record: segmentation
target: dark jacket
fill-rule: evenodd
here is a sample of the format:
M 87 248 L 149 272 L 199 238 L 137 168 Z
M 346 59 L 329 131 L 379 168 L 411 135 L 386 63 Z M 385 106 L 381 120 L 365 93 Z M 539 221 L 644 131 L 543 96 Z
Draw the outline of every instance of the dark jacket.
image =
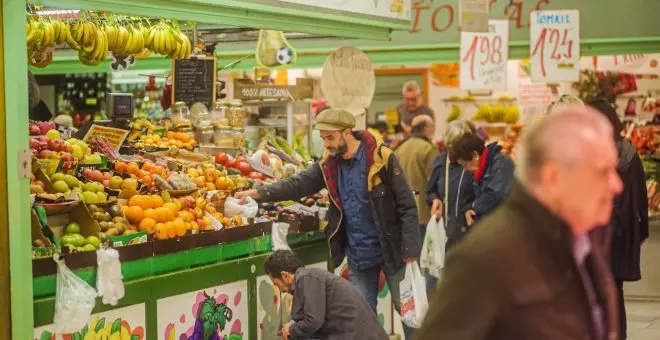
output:
M 291 311 L 293 323 L 289 328 L 290 338 L 295 339 L 350 340 L 389 340 L 388 336 L 380 324 L 375 314 L 358 291 L 350 282 L 323 269 L 311 268 L 299 268 L 295 274 L 292 306 Z
M 421 243 L 416 206 L 412 192 L 396 158 L 390 149 L 384 146 L 381 141 L 365 131 L 354 131 L 355 135 L 364 143 L 365 153 L 369 159 L 367 163 L 368 171 L 367 184 L 368 196 L 374 224 L 378 232 L 385 268 L 388 273 L 394 273 L 405 266 L 404 258 L 418 258 L 421 251 Z M 339 267 L 345 256 L 346 237 L 343 222 L 342 203 L 338 193 L 338 159 L 326 153 L 322 160 L 314 164 L 308 169 L 299 173 L 289 180 L 282 180 L 259 189 L 260 200 L 270 202 L 277 201 L 294 200 L 316 193 L 326 186 L 332 203 L 326 215 L 327 225 L 324 231 L 328 244 L 332 261 L 335 267 Z
M 423 326 L 415 335 L 416 340 L 439 339 L 466 340 L 597 340 L 588 298 L 573 257 L 573 235 L 569 227 L 535 199 L 519 184 L 515 181 L 505 202 L 497 209 L 481 221 L 481 227 L 474 229 L 449 253 L 442 280 L 433 296 Z M 607 249 L 603 244 L 603 232 L 606 227 L 591 234 L 592 251 L 587 263 L 603 313 L 607 339 L 616 340 L 618 335 L 618 305 L 613 280 L 609 269 Z
M 447 245 L 449 247 L 459 240 L 467 231 L 467 224 L 465 216 L 466 211 L 469 210 L 475 198 L 475 191 L 473 186 L 474 178 L 473 173 L 464 169 L 458 163 L 450 163 L 449 168 L 449 194 L 447 198 L 448 202 L 447 209 L 443 209 L 443 217 L 448 209 L 449 218 L 445 216 L 446 223 L 445 228 L 448 240 Z M 431 175 L 426 188 L 426 203 L 431 206 L 434 199 L 438 199 L 444 202 L 445 198 L 445 179 L 447 156 L 445 151 L 436 158 Z
M 476 213 L 475 221 L 481 219 L 495 209 L 504 199 L 513 180 L 515 167 L 513 161 L 506 155 L 501 152 L 502 147 L 496 143 L 492 143 L 487 146 L 488 152 L 485 171 L 480 181 L 475 182 L 476 190 L 476 197 L 473 203 L 472 209 L 474 209 Z
M 611 255 L 612 270 L 615 278 L 624 281 L 636 281 L 641 279 L 640 263 L 641 243 L 649 237 L 649 230 L 647 191 L 643 166 L 641 161 L 633 144 L 628 141 L 618 141 L 617 146 L 619 157 L 617 169 L 623 183 L 623 190 L 615 201 L 611 224 L 613 229 Z

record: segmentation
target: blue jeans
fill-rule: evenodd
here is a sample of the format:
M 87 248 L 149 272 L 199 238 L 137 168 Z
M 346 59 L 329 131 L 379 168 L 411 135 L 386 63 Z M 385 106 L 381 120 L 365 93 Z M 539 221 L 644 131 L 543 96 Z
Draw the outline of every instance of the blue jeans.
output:
M 365 299 L 368 305 L 376 312 L 378 293 L 378 287 L 381 267 L 379 266 L 363 270 L 354 267 L 349 260 L 348 264 L 349 278 L 350 281 Z M 385 277 L 390 290 L 393 304 L 396 311 L 400 313 L 400 301 L 399 284 L 403 279 L 405 275 L 405 266 L 396 273 L 392 275 L 385 273 Z M 405 339 L 412 340 L 413 329 L 402 323 Z

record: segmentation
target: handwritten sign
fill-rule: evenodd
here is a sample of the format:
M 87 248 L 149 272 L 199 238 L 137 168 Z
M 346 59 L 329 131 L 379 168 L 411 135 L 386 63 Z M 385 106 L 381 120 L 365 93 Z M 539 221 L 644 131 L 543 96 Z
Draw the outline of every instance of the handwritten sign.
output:
M 485 89 L 502 90 L 506 90 L 509 32 L 509 25 L 507 20 L 489 20 L 489 33 L 461 32 L 460 59 L 460 88 L 468 90 L 481 90 Z
M 579 81 L 579 65 L 580 31 L 579 20 L 580 14 L 578 10 L 557 10 L 555 11 L 531 11 L 530 16 L 530 39 L 531 73 L 532 80 L 536 82 L 546 82 L 550 83 L 562 81 Z
M 190 58 L 192 59 L 173 60 L 173 103 L 180 101 L 185 102 L 189 107 L 198 102 L 204 104 L 208 108 L 212 108 L 215 102 L 216 92 L 216 58 Z
M 129 131 L 121 129 L 106 127 L 99 125 L 93 124 L 83 139 L 83 141 L 87 142 L 91 141 L 93 137 L 98 136 L 103 136 L 118 150 L 128 135 Z
M 250 84 L 250 85 L 235 82 L 234 97 L 237 99 L 245 100 L 264 99 L 273 99 L 288 100 L 292 98 L 290 90 L 291 86 L 271 85 Z
M 370 107 L 375 91 L 375 75 L 372 63 L 364 52 L 354 47 L 343 47 L 336 50 L 327 57 L 324 64 L 321 82 L 321 88 L 330 107 L 350 109 L 354 114 L 363 114 L 366 108 Z

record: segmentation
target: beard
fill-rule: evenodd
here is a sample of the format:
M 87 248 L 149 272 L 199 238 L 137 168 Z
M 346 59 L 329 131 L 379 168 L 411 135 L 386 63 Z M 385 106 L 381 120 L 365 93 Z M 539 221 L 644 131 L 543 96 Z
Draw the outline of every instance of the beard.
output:
M 340 157 L 344 155 L 348 150 L 348 148 L 345 140 L 343 136 L 342 136 L 337 147 L 332 147 L 328 148 L 328 152 L 333 156 L 337 156 Z

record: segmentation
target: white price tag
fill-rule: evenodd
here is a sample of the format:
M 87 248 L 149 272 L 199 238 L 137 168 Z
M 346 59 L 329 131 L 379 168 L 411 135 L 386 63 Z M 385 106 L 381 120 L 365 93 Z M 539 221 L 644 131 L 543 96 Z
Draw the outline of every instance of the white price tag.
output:
M 533 81 L 538 82 L 556 83 L 562 81 L 579 81 L 580 38 L 579 17 L 579 10 L 555 10 L 553 11 L 531 11 L 530 16 L 530 44 L 531 66 L 531 77 Z
M 489 20 L 489 33 L 461 32 L 460 57 L 460 88 L 470 90 L 483 90 L 487 89 L 500 90 L 506 90 L 507 67 L 509 36 L 509 24 L 507 20 Z

